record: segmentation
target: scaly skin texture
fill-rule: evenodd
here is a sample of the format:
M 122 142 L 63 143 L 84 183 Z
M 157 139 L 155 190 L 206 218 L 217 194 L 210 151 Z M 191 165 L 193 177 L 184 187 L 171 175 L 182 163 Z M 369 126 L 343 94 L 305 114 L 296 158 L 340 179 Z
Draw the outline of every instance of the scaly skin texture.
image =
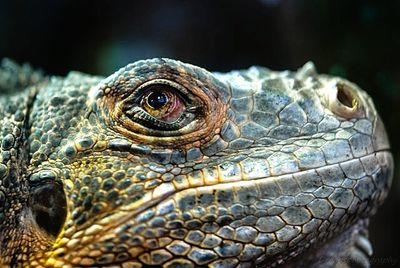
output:
M 151 59 L 130 64 L 106 78 L 72 72 L 66 77 L 46 77 L 25 65 L 21 67 L 5 59 L 0 68 L 0 142 L 0 263 L 2 267 L 256 267 L 368 267 L 372 250 L 368 238 L 368 219 L 385 199 L 391 183 L 393 165 L 385 130 L 369 96 L 355 85 L 341 78 L 317 74 L 312 64 L 308 63 L 296 72 L 276 72 L 260 67 L 226 73 L 211 73 L 201 68 L 169 59 Z

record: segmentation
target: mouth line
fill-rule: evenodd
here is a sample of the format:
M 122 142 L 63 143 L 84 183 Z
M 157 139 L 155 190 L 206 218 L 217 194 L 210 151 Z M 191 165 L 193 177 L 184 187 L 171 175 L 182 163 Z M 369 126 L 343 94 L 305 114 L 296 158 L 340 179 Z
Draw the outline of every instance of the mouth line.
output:
M 241 180 L 226 182 L 222 182 L 214 184 L 209 185 L 205 185 L 188 188 L 167 192 L 154 198 L 151 197 L 157 189 L 156 187 L 153 192 L 149 192 L 143 196 L 148 200 L 141 200 L 141 204 L 137 205 L 136 204 L 136 208 L 129 209 L 125 208 L 120 210 L 120 214 L 122 212 L 126 215 L 120 215 L 115 219 L 109 217 L 109 221 L 113 223 L 102 226 L 104 227 L 97 237 L 102 237 L 100 236 L 107 233 L 111 230 L 116 228 L 137 217 L 145 211 L 153 208 L 165 201 L 167 201 L 170 197 L 182 192 L 192 189 L 204 189 L 216 187 L 216 186 L 224 188 L 232 188 L 233 185 L 237 186 L 242 185 L 242 186 L 251 185 L 257 182 L 262 183 L 263 180 L 272 180 L 274 179 L 279 180 L 279 178 L 284 176 L 300 174 L 309 172 L 311 170 L 315 170 L 322 167 L 327 167 L 336 165 L 348 162 L 367 157 L 380 153 L 388 153 L 390 150 L 383 149 L 363 156 L 350 159 L 343 162 L 326 165 L 320 167 L 303 170 L 292 173 L 281 174 L 277 176 L 273 176 L 263 177 L 246 180 Z
M 162 202 L 167 200 L 170 197 L 179 193 L 192 189 L 196 189 L 208 187 L 222 186 L 227 185 L 236 184 L 234 185 L 245 183 L 251 184 L 255 181 L 266 180 L 278 179 L 281 177 L 291 175 L 296 175 L 309 172 L 311 170 L 316 170 L 323 167 L 328 167 L 337 165 L 349 162 L 371 156 L 380 153 L 390 153 L 390 149 L 382 149 L 366 155 L 359 157 L 355 157 L 351 159 L 341 162 L 335 163 L 313 168 L 311 168 L 294 172 L 281 174 L 274 176 L 262 177 L 245 180 L 232 181 L 226 182 L 220 182 L 215 184 L 192 187 L 187 188 L 168 193 L 156 198 L 151 200 L 150 202 L 146 202 L 147 206 L 139 207 L 141 208 L 135 211 L 130 211 L 132 212 L 131 217 L 135 217 L 145 210 L 152 208 L 156 206 Z

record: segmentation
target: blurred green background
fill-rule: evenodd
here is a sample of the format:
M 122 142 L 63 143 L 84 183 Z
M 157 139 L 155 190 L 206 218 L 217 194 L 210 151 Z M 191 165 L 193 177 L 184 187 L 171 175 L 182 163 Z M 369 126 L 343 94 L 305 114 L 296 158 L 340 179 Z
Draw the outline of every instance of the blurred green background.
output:
M 290 69 L 295 70 L 307 61 L 312 59 L 320 72 L 343 76 L 357 83 L 372 96 L 388 130 L 396 163 L 400 167 L 400 51 L 400 1 L 261 0 L 224 1 L 220 0 L 185 1 L 170 0 L 128 1 L 69 1 L 65 0 L 21 1 L 0 1 L 0 58 L 9 57 L 21 62 L 28 62 L 50 74 L 65 75 L 70 70 L 77 70 L 93 74 L 110 74 L 120 67 L 135 60 L 153 57 L 170 57 L 201 66 L 213 71 L 225 71 L 257 65 L 263 65 L 277 70 Z M 400 175 L 397 169 L 389 198 L 371 222 L 371 238 L 375 247 L 376 266 L 387 267 L 391 264 L 383 264 L 378 261 L 393 258 L 400 267 L 400 254 L 398 249 L 400 238 L 400 224 L 397 216 L 400 211 Z

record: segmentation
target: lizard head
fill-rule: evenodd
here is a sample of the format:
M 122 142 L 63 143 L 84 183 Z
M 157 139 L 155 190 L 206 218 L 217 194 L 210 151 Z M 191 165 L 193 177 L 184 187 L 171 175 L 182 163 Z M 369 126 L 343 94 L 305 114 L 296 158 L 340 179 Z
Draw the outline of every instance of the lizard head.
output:
M 93 267 L 119 265 L 123 267 L 138 267 L 149 265 L 163 265 L 167 267 L 193 267 L 201 265 L 229 266 L 242 262 L 265 265 L 284 262 L 300 254 L 313 245 L 327 241 L 359 220 L 370 217 L 384 199 L 390 186 L 392 162 L 385 130 L 369 96 L 350 81 L 325 75 L 318 75 L 310 62 L 297 72 L 276 72 L 260 67 L 226 73 L 211 73 L 201 68 L 169 59 L 152 59 L 129 64 L 107 78 L 94 77 L 72 72 L 65 79 L 55 77 L 26 93 L 24 110 L 26 114 L 19 127 L 24 130 L 14 145 L 27 150 L 20 162 L 4 162 L 5 178 L 0 180 L 0 207 L 5 213 L 3 226 L 0 230 L 3 263 L 36 267 Z M 3 134 L 3 161 L 7 145 L 7 136 Z M 14 235 L 19 238 L 19 242 L 11 242 Z M 3 120 L 2 132 L 6 128 Z

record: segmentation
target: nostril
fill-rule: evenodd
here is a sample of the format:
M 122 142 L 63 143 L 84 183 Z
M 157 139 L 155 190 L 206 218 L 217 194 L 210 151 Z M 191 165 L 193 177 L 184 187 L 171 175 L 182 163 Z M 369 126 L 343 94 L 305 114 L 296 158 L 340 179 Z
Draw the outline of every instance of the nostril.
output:
M 354 95 L 352 89 L 350 89 L 348 85 L 342 83 L 338 83 L 337 86 L 337 100 L 343 105 L 348 107 L 349 108 L 353 109 L 357 107 L 358 101 L 356 97 Z
M 355 86 L 348 82 L 344 81 L 339 81 L 334 84 L 334 88 L 330 89 L 328 94 L 329 98 L 329 107 L 332 112 L 339 116 L 347 119 L 360 117 L 363 113 L 362 102 L 359 95 L 356 91 Z

